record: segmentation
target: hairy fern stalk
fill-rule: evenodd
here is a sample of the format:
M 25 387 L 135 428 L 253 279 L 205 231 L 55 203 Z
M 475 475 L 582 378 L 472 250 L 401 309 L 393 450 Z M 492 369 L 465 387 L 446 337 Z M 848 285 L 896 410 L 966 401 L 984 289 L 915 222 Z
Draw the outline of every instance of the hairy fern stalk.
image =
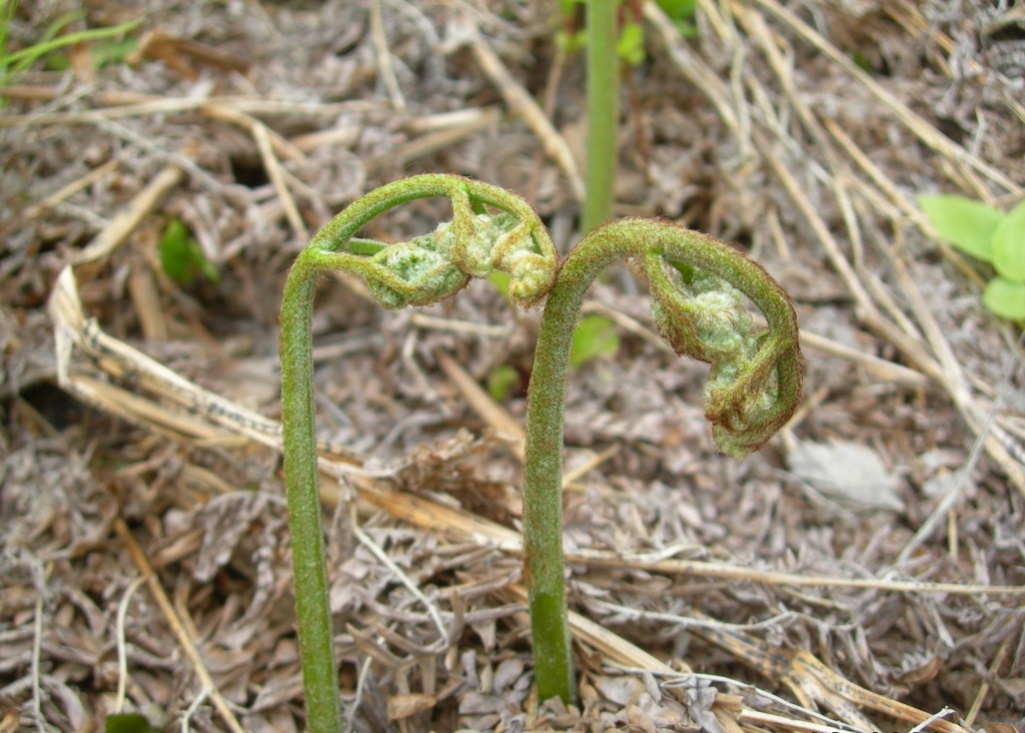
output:
M 546 228 L 526 201 L 500 188 L 456 176 L 425 175 L 402 179 L 377 189 L 350 205 L 316 234 L 294 263 L 286 283 L 281 312 L 282 392 L 286 487 L 294 571 L 298 629 L 309 731 L 324 733 L 340 731 L 340 715 L 320 511 L 314 414 L 311 322 L 315 279 L 322 270 L 340 270 L 361 276 L 376 302 L 387 308 L 428 305 L 455 294 L 473 277 L 487 277 L 494 269 L 510 274 L 509 299 L 526 308 L 546 298 L 528 397 L 524 478 L 524 577 L 528 589 L 536 680 L 541 698 L 574 699 L 574 687 L 562 541 L 562 463 L 564 403 L 573 330 L 588 287 L 606 266 L 621 259 L 633 259 L 647 275 L 654 316 L 662 336 L 678 352 L 712 365 L 705 393 L 706 411 L 718 447 L 729 456 L 741 457 L 762 446 L 792 415 L 801 399 L 801 362 L 796 315 L 788 295 L 760 266 L 729 246 L 710 237 L 659 220 L 627 219 L 605 224 L 585 236 L 561 265 Z M 391 245 L 355 237 L 359 230 L 375 217 L 403 203 L 432 196 L 451 200 L 453 218 L 426 235 Z M 745 298 L 760 310 L 768 326 L 755 329 Z

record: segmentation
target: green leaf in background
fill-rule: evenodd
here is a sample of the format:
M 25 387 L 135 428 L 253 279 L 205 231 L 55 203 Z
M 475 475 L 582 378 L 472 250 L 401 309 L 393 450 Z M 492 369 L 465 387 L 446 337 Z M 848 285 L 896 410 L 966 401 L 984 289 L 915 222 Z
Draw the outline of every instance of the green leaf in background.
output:
M 630 66 L 638 66 L 646 59 L 646 52 L 643 41 L 644 37 L 642 24 L 628 19 L 634 14 L 619 12 L 620 22 L 615 50 L 617 57 Z M 581 5 L 588 5 L 587 0 L 560 0 L 559 5 L 566 27 L 556 32 L 556 44 L 568 53 L 574 53 L 586 47 L 586 31 L 581 28 L 570 34 L 569 27 L 574 25 L 574 17 L 580 19 L 585 17 L 577 12 Z M 686 40 L 697 37 L 697 28 L 693 22 L 698 0 L 657 0 L 657 4 L 676 27 Z M 621 10 L 628 2 L 621 0 L 617 4 Z
M 994 266 L 1001 277 L 1013 283 L 1025 283 L 1025 199 L 1002 218 L 992 237 L 992 259 Z
M 871 62 L 865 53 L 855 50 L 850 54 L 851 58 L 860 69 L 868 74 L 873 74 L 874 72 Z
M 696 10 L 697 0 L 658 0 L 657 4 L 666 14 L 669 18 L 675 21 L 692 18 Z
M 568 54 L 576 53 L 586 47 L 586 32 L 583 30 L 577 31 L 572 34 L 564 30 L 559 30 L 556 35 L 556 42 L 559 47 Z
M 606 354 L 615 354 L 619 347 L 619 338 L 613 322 L 600 315 L 591 314 L 582 318 L 575 328 L 572 339 L 572 349 L 570 359 L 570 366 L 575 368 L 591 360 Z
M 1025 321 L 1025 284 L 1010 282 L 998 277 L 990 281 L 984 291 L 982 298 L 983 304 L 996 315 L 1009 320 L 1020 321 Z
M 487 377 L 487 388 L 490 395 L 496 402 L 502 403 L 515 387 L 517 387 L 521 379 L 519 371 L 509 364 L 502 364 L 490 372 Z
M 657 0 L 657 4 L 674 23 L 684 39 L 695 38 L 698 33 L 697 28 L 693 21 L 696 10 L 697 0 Z
M 992 237 L 1003 217 L 1000 211 L 979 201 L 953 195 L 923 195 L 918 198 L 918 203 L 937 231 L 940 237 L 958 249 L 981 260 L 989 262 L 992 258 Z
M 181 221 L 173 218 L 168 224 L 163 233 L 159 246 L 159 254 L 162 267 L 166 275 L 180 285 L 184 286 L 190 284 L 199 274 L 216 285 L 220 280 L 219 274 L 214 265 L 206 259 L 198 243 Z
M 496 287 L 507 301 L 509 297 L 509 289 L 511 278 L 511 274 L 494 268 L 488 276 L 488 280 Z
M 57 50 L 46 54 L 43 63 L 43 70 L 50 72 L 62 72 L 68 70 L 71 66 L 71 62 L 67 53 L 61 50 Z
M 105 733 L 160 733 L 159 729 L 152 726 L 144 715 L 134 713 L 128 714 L 118 714 L 109 716 L 106 720 L 104 729 Z
M 139 39 L 135 37 L 127 37 L 122 39 L 114 38 L 95 43 L 90 46 L 90 54 L 95 68 L 101 68 L 110 65 L 117 65 L 125 62 L 126 58 L 137 51 L 139 46 Z
M 616 43 L 616 52 L 618 57 L 631 66 L 637 66 L 644 61 L 645 55 L 643 28 L 639 23 L 627 22 L 622 28 Z

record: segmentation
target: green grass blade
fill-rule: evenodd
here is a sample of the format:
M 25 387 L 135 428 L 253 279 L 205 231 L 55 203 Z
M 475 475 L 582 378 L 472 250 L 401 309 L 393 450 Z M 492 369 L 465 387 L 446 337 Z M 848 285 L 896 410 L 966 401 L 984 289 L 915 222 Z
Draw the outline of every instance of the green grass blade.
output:
M 27 68 L 33 62 L 39 58 L 57 49 L 78 43 L 87 42 L 108 38 L 125 33 L 137 27 L 144 20 L 140 18 L 126 23 L 108 28 L 91 29 L 72 33 L 38 43 L 10 54 L 4 51 L 0 57 L 0 68 L 6 69 L 0 79 L 0 87 L 5 86 L 13 76 Z M 52 28 L 47 35 L 54 33 Z

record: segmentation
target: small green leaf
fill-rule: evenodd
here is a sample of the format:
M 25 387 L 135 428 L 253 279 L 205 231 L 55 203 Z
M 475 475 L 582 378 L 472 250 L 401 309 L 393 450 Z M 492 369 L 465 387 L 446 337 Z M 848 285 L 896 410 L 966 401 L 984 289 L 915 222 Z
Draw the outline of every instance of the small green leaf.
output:
M 44 57 L 43 70 L 53 72 L 62 72 L 68 70 L 71 66 L 71 62 L 66 52 L 62 50 L 57 50 L 48 54 Z
M 568 54 L 576 53 L 586 47 L 586 30 L 581 30 L 571 33 L 561 29 L 556 35 L 556 44 Z
M 616 52 L 618 57 L 631 66 L 637 66 L 644 61 L 645 55 L 643 28 L 639 23 L 629 22 L 623 26 L 616 44 Z
M 668 17 L 674 21 L 678 21 L 693 18 L 696 8 L 696 0 L 657 0 L 657 5 L 665 12 Z
M 1025 283 L 1025 199 L 1002 218 L 992 237 L 992 259 L 994 266 L 1001 277 L 1011 282 L 1018 283 Z
M 490 372 L 487 377 L 487 388 L 490 395 L 495 401 L 500 403 L 504 401 L 514 388 L 516 388 L 521 380 L 519 370 L 508 364 L 502 364 Z
M 697 38 L 698 30 L 693 21 L 696 9 L 696 0 L 657 0 L 658 5 L 674 23 L 684 39 Z
M 113 39 L 97 42 L 90 47 L 90 55 L 96 68 L 124 63 L 127 57 L 138 50 L 139 39 L 135 37 L 128 37 L 120 40 Z
M 918 203 L 937 231 L 940 237 L 958 249 L 981 260 L 989 262 L 992 257 L 992 237 L 1004 215 L 998 210 L 979 201 L 953 195 L 929 195 L 918 197 Z
M 175 219 L 168 223 L 165 229 L 160 242 L 159 251 L 162 268 L 167 276 L 180 284 L 187 283 L 192 277 L 191 261 L 188 230 L 180 220 Z
M 215 285 L 220 279 L 217 269 L 205 256 L 197 241 L 193 238 L 184 224 L 179 219 L 172 219 L 163 232 L 159 246 L 159 254 L 162 267 L 166 275 L 180 285 L 184 286 L 189 284 L 200 274 Z
M 577 324 L 572 337 L 572 347 L 570 359 L 570 366 L 575 368 L 591 360 L 606 354 L 615 354 L 619 347 L 619 338 L 614 325 L 609 319 L 599 315 L 592 314 L 586 316 Z
M 151 725 L 145 716 L 137 713 L 131 713 L 129 714 L 122 714 L 112 715 L 107 718 L 105 722 L 105 733 L 159 733 L 159 730 Z
M 488 275 L 488 280 L 496 287 L 507 301 L 509 298 L 509 291 L 511 279 L 511 274 L 494 268 Z
M 1016 321 L 1025 321 L 1025 284 L 1011 282 L 999 277 L 989 282 L 982 296 L 983 303 L 989 310 L 999 317 Z
M 112 65 L 123 63 L 127 57 L 138 49 L 138 37 L 129 37 L 121 40 L 110 39 L 98 41 L 89 47 L 89 52 L 93 67 L 97 69 Z M 45 71 L 63 71 L 69 69 L 71 64 L 68 54 L 60 48 L 45 55 L 43 62 Z
M 874 71 L 870 60 L 867 55 L 860 51 L 855 50 L 851 53 L 851 57 L 855 64 L 863 71 L 871 75 Z

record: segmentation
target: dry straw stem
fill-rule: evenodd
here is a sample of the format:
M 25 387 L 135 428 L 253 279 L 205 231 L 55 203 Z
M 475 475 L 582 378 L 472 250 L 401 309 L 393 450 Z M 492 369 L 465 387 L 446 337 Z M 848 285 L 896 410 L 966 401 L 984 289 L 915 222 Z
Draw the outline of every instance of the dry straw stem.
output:
M 235 717 L 224 697 L 216 686 L 202 657 L 196 647 L 195 634 L 189 635 L 152 569 L 144 553 L 135 540 L 127 526 L 121 518 L 116 518 L 114 524 L 115 531 L 129 551 L 136 566 L 146 579 L 152 595 L 176 637 L 196 676 L 212 698 L 214 706 L 229 729 L 235 733 L 244 733 L 244 730 Z
M 94 124 L 100 121 L 134 117 L 191 112 L 199 112 L 215 118 L 219 115 L 230 122 L 232 115 L 227 110 L 251 116 L 281 115 L 285 114 L 315 118 L 333 118 L 347 113 L 372 110 L 372 105 L 359 101 L 340 103 L 297 102 L 293 100 L 226 96 L 216 96 L 205 98 L 179 98 L 119 92 L 98 92 L 93 99 L 105 106 L 86 111 L 51 113 L 31 113 L 23 115 L 0 115 L 0 127 L 15 127 Z M 56 88 L 13 85 L 0 89 L 0 96 L 10 99 L 45 101 L 58 98 L 62 92 Z
M 124 243 L 146 218 L 157 210 L 170 192 L 176 188 L 184 179 L 184 172 L 176 165 L 172 164 L 167 166 L 111 221 L 109 225 L 88 244 L 73 260 L 76 265 L 101 262 Z
M 29 207 L 25 212 L 26 219 L 35 219 L 42 215 L 45 211 L 56 207 L 70 197 L 94 184 L 119 167 L 120 163 L 119 158 L 114 158 L 96 167 L 81 177 L 65 186 L 53 194 Z
M 406 114 L 407 106 L 396 77 L 384 28 L 382 17 L 381 0 L 371 0 L 370 5 L 371 34 L 376 54 L 378 73 L 384 81 L 390 97 L 393 109 L 399 114 Z
M 280 199 L 285 211 L 286 216 L 298 240 L 305 242 L 309 240 L 309 232 L 305 224 L 285 181 L 285 172 L 275 154 L 270 138 L 268 128 L 262 123 L 256 122 L 251 129 L 265 168 L 274 188 Z
M 428 599 L 414 582 L 398 566 L 376 542 L 360 528 L 353 510 L 350 523 L 353 533 L 361 544 L 365 547 L 386 567 L 393 573 L 400 582 L 404 586 L 422 603 L 427 610 L 439 633 L 439 643 L 447 642 L 447 631 L 436 605 Z M 438 647 L 440 651 L 444 647 Z
M 969 727 L 973 727 L 981 706 L 989 692 L 991 687 L 990 680 L 998 678 L 1012 640 L 1008 638 L 1001 645 L 997 653 L 988 667 L 989 677 L 983 680 L 971 707 L 965 717 L 965 724 Z
M 117 645 L 118 667 L 118 683 L 114 709 L 114 713 L 121 713 L 124 705 L 128 676 L 127 643 L 125 629 L 126 619 L 130 601 L 138 587 L 148 580 L 147 575 L 140 575 L 129 584 L 121 601 L 118 606 L 117 617 Z
M 404 165 L 450 147 L 472 135 L 495 127 L 501 118 L 501 110 L 495 107 L 466 110 L 469 114 L 455 124 L 448 125 L 441 129 L 433 130 L 426 128 L 420 136 L 398 146 L 376 162 L 371 161 L 370 168 L 387 166 L 392 168 Z
M 469 37 L 474 55 L 482 71 L 496 87 L 508 106 L 522 118 L 537 136 L 544 150 L 559 166 L 568 180 L 575 199 L 581 202 L 584 198 L 584 182 L 568 145 L 533 98 L 513 76 L 494 52 L 470 24 L 466 23 L 463 30 Z
M 444 352 L 436 351 L 435 356 L 449 380 L 457 387 L 472 409 L 476 412 L 493 428 L 502 436 L 506 436 L 511 440 L 510 449 L 519 461 L 523 461 L 525 440 L 522 427 L 508 412 L 501 408 L 453 358 Z
M 952 141 L 915 113 L 862 70 L 845 54 L 786 9 L 773 0 L 755 0 L 758 4 L 766 9 L 796 32 L 816 49 L 840 67 L 888 108 L 924 143 L 938 153 L 979 172 L 1014 195 L 1021 196 L 1025 191 L 1014 181 L 998 170 Z

